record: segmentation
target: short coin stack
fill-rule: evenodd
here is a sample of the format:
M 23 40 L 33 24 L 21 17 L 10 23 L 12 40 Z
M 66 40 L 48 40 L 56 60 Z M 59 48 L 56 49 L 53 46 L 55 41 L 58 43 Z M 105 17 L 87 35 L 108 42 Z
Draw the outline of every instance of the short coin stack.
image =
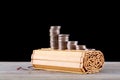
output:
M 77 45 L 76 48 L 78 50 L 87 50 L 86 45 Z
M 58 40 L 59 44 L 59 50 L 66 50 L 67 48 L 67 43 L 69 40 L 69 34 L 59 34 Z
M 76 50 L 76 47 L 78 43 L 78 41 L 68 41 L 67 45 L 67 49 L 70 50 Z

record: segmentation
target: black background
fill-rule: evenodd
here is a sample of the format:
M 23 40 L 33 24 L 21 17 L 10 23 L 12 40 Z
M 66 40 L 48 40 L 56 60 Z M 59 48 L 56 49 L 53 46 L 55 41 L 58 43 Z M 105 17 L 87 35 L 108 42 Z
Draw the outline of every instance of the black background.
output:
M 62 8 L 61 5 L 55 5 L 52 7 L 48 6 L 48 7 L 43 6 L 38 8 L 38 6 L 34 7 L 25 7 L 21 8 L 21 6 L 20 6 L 16 8 L 16 6 L 11 7 L 7 7 L 3 9 L 1 17 L 1 44 L 1 50 L 0 54 L 1 56 L 0 61 L 30 61 L 32 52 L 34 49 L 45 48 L 49 47 L 49 30 L 50 26 L 58 25 L 61 26 L 61 33 L 65 33 L 70 34 L 70 40 L 77 40 L 80 44 L 84 44 L 89 48 L 94 48 L 103 52 L 106 61 L 120 61 L 119 54 L 120 53 L 119 46 L 119 28 L 118 30 L 119 24 L 119 20 L 118 22 L 119 16 L 119 12 L 115 7 L 105 6 L 103 7 L 102 5 L 96 6 L 97 4 L 95 6 L 89 5 L 91 6 L 80 6 L 78 5 L 74 6 L 74 7 L 70 5 Z

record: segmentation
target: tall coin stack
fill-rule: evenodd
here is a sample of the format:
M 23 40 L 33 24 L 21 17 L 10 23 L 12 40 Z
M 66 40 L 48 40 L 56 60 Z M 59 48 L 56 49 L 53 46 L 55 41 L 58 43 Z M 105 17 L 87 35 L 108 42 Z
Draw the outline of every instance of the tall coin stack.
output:
M 59 34 L 58 40 L 59 44 L 59 50 L 66 50 L 67 48 L 67 43 L 69 39 L 69 34 Z
M 60 30 L 61 26 L 51 26 L 49 31 L 50 33 L 50 48 L 53 49 L 58 49 L 58 35 L 60 34 Z
M 70 50 L 76 50 L 76 47 L 78 43 L 78 41 L 68 41 L 67 44 L 67 49 Z

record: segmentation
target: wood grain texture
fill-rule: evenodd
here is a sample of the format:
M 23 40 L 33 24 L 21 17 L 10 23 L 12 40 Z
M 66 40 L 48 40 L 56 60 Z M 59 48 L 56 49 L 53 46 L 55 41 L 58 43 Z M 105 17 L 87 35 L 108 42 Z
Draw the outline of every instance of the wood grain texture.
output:
M 120 80 L 120 62 L 105 62 L 104 66 L 102 71 L 96 74 L 87 74 L 83 75 L 85 74 L 68 73 L 52 71 L 38 70 L 17 70 L 17 68 L 21 66 L 21 67 L 28 68 L 26 67 L 31 66 L 31 62 L 0 62 L 0 80 Z

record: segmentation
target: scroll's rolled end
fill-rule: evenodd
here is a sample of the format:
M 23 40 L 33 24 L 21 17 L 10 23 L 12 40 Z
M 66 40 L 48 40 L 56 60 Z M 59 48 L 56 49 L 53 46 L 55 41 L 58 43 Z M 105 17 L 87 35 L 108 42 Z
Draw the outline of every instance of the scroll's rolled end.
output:
M 86 73 L 93 73 L 100 72 L 104 64 L 104 60 L 105 62 L 104 57 L 104 56 L 102 52 L 100 51 L 87 51 L 85 54 L 84 58 L 83 59 L 83 67 Z

